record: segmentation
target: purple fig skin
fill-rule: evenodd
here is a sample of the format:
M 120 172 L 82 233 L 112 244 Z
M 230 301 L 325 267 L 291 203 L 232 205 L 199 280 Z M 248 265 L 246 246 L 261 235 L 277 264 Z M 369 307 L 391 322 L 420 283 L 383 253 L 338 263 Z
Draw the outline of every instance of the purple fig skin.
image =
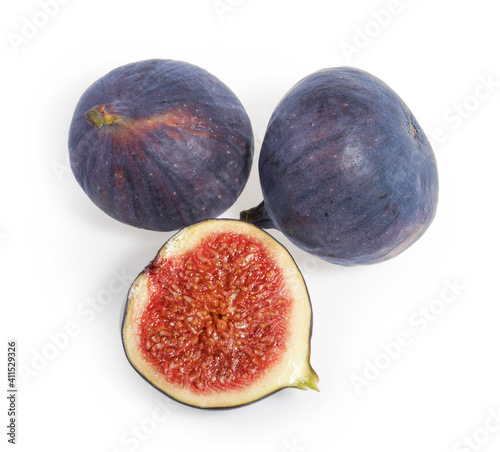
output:
M 78 183 L 93 202 L 110 216 L 124 223 L 140 228 L 158 231 L 173 231 L 202 220 L 218 216 L 234 204 L 247 182 L 253 158 L 253 133 L 247 113 L 234 93 L 217 78 L 201 68 L 188 63 L 172 60 L 152 59 L 129 64 L 115 69 L 91 85 L 84 93 L 77 104 L 69 131 L 69 151 L 71 168 Z
M 241 213 L 241 219 L 265 228 L 275 228 L 281 231 L 298 247 L 332 263 L 346 266 L 377 263 L 395 257 L 417 241 L 427 229 L 435 216 L 438 198 L 438 176 L 436 160 L 430 144 L 414 116 L 400 97 L 381 80 L 366 72 L 355 68 L 341 67 L 317 71 L 298 82 L 282 99 L 272 115 L 265 136 L 259 158 L 259 172 L 264 201 L 256 207 Z

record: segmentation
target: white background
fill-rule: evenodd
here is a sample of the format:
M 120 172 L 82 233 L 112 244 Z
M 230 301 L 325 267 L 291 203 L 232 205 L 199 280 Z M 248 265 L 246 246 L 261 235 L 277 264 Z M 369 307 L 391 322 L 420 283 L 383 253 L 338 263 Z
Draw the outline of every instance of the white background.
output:
M 500 447 L 500 295 L 497 258 L 500 252 L 498 227 L 500 74 L 498 16 L 494 1 L 369 0 L 357 1 L 125 0 L 47 1 L 4 1 L 1 17 L 1 84 L 0 247 L 2 284 L 0 361 L 6 362 L 8 340 L 18 341 L 18 450 L 85 451 L 231 451 L 302 452 L 328 451 L 441 452 L 498 451 Z M 267 121 L 280 98 L 299 79 L 320 68 L 347 65 L 360 67 L 383 79 L 405 100 L 434 144 L 440 172 L 440 204 L 434 223 L 419 242 L 394 260 L 370 266 L 345 268 L 319 261 L 295 248 L 275 230 L 271 233 L 286 245 L 303 272 L 312 298 L 314 317 L 311 362 L 320 377 L 320 393 L 287 389 L 249 406 L 225 411 L 202 411 L 173 402 L 144 382 L 125 360 L 120 340 L 119 319 L 127 287 L 171 234 L 143 231 L 118 223 L 94 206 L 77 184 L 68 167 L 67 134 L 74 107 L 85 88 L 116 66 L 148 58 L 180 59 L 201 66 L 220 78 L 237 94 L 251 118 L 257 143 L 251 179 L 237 203 L 223 216 L 237 218 L 240 210 L 256 205 L 261 198 L 257 167 L 258 153 Z M 7 444 L 7 402 L 3 395 L 1 449 Z M 6 396 L 6 365 L 2 365 L 2 390 Z M 403 333 L 404 345 L 395 345 Z

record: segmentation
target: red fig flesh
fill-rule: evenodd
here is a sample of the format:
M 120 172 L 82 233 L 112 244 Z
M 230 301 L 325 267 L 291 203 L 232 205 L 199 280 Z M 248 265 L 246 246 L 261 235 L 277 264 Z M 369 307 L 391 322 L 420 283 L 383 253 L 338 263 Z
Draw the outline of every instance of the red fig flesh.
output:
M 207 220 L 186 228 L 170 239 L 132 285 L 127 302 L 122 333 L 126 354 L 133 367 L 147 380 L 164 393 L 184 403 L 200 407 L 230 407 L 249 403 L 285 387 L 316 388 L 318 377 L 310 365 L 311 306 L 304 281 L 292 258 L 283 246 L 258 227 L 236 220 Z

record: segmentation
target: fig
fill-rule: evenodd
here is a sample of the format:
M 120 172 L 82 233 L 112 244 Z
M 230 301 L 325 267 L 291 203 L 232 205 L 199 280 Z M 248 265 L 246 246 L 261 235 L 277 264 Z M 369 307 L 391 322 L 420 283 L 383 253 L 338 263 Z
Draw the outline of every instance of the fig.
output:
M 332 263 L 347 266 L 380 262 L 395 257 L 412 245 L 427 230 L 435 215 L 438 198 L 438 175 L 436 161 L 432 148 L 417 120 L 402 99 L 383 81 L 360 69 L 348 67 L 340 67 L 320 70 L 302 79 L 282 98 L 271 117 L 264 138 L 259 158 L 259 173 L 264 201 L 254 208 L 241 212 L 241 219 L 265 228 L 276 228 L 298 247 Z
M 122 327 L 122 337 L 125 353 L 132 367 L 157 389 L 181 403 L 201 408 L 228 408 L 248 404 L 286 387 L 317 389 L 318 376 L 310 365 L 310 348 L 312 309 L 304 279 L 287 250 L 266 232 L 259 228 L 238 220 L 212 219 L 199 222 L 183 229 L 170 238 L 132 284 L 126 301 Z
M 235 202 L 247 182 L 253 158 L 253 136 L 250 121 L 246 112 L 235 94 L 217 78 L 203 69 L 185 62 L 171 60 L 153 59 L 128 64 L 113 70 L 90 86 L 83 94 L 77 104 L 69 130 L 69 152 L 71 168 L 79 184 L 94 203 L 112 217 L 124 223 L 141 228 L 160 231 L 173 231 L 198 221 L 220 215 Z

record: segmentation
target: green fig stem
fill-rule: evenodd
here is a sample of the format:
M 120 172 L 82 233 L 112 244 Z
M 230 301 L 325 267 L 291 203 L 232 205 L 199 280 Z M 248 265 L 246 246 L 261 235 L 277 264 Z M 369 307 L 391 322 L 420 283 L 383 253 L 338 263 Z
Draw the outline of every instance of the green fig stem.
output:
M 114 123 L 120 118 L 116 116 L 109 114 L 106 110 L 106 106 L 96 106 L 85 113 L 85 117 L 90 124 L 94 127 L 98 129 L 105 125 Z
M 317 384 L 319 382 L 319 378 L 315 371 L 311 368 L 307 377 L 307 379 L 301 381 L 297 384 L 297 388 L 301 389 L 302 390 L 312 389 L 319 392 L 320 390 Z
M 250 223 L 258 227 L 263 228 L 276 228 L 273 222 L 270 218 L 267 211 L 263 200 L 260 204 L 255 207 L 241 212 L 240 215 L 240 220 Z

